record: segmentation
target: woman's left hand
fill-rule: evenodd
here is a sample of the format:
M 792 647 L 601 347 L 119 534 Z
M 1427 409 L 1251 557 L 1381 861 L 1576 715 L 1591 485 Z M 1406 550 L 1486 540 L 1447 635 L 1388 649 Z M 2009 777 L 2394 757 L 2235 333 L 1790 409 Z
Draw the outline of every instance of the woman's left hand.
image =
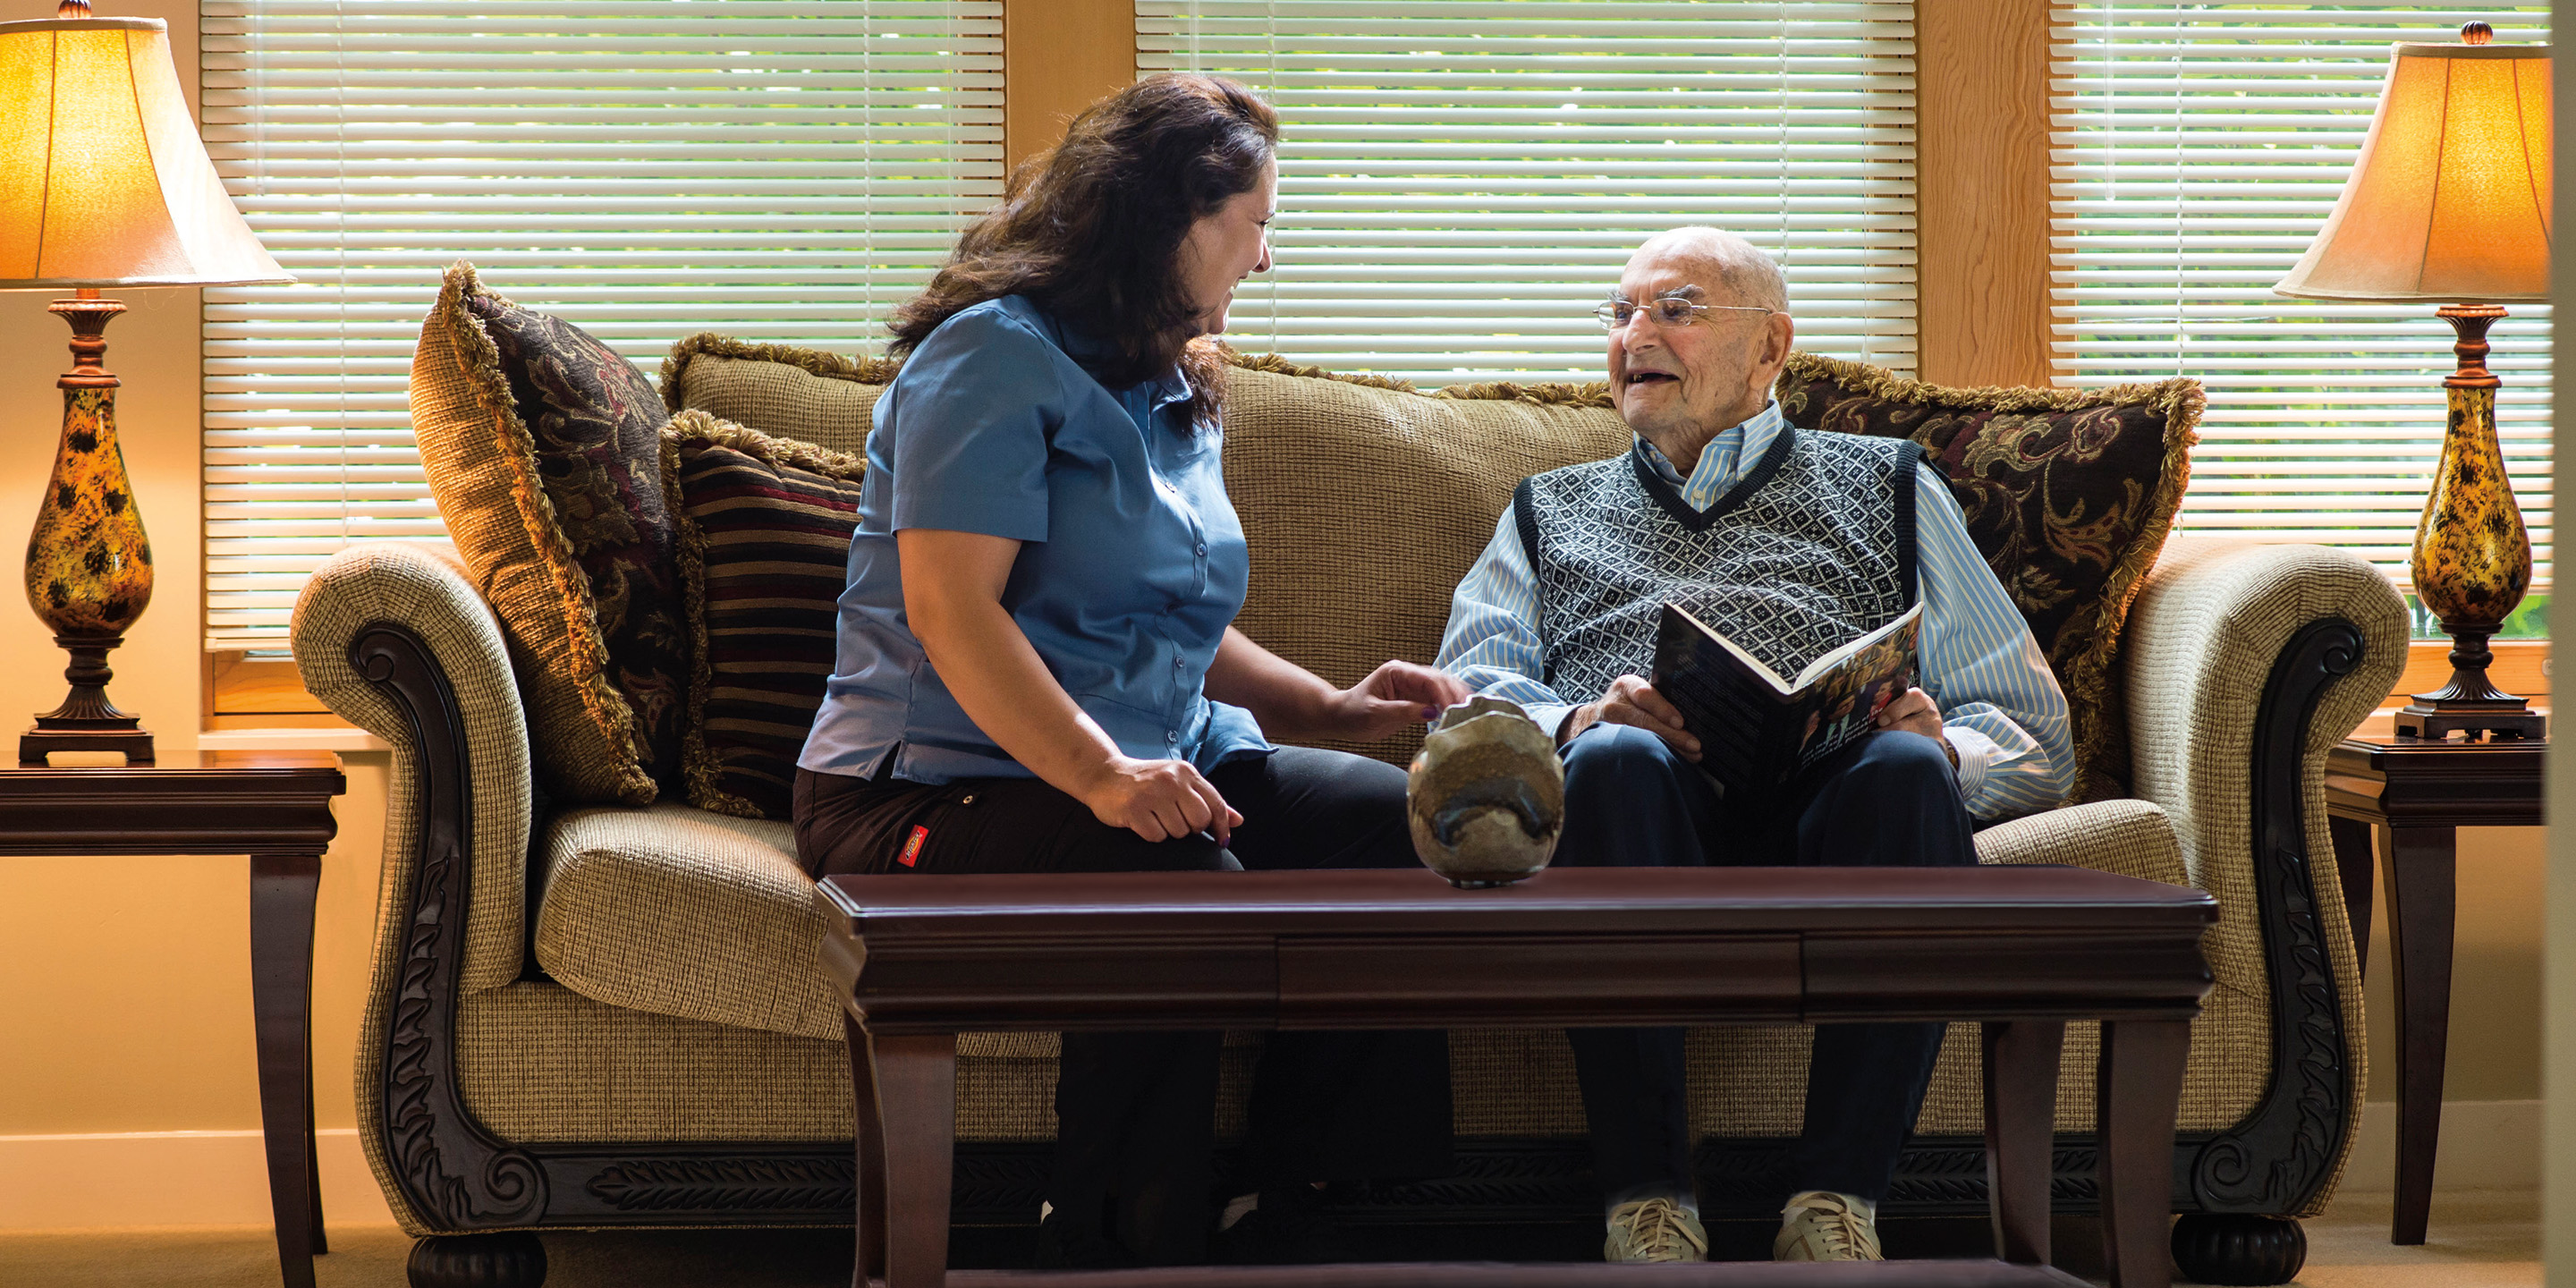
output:
M 1437 718 L 1444 708 L 1466 700 L 1470 691 L 1462 681 L 1446 672 L 1393 659 L 1381 665 L 1357 685 L 1333 694 L 1331 715 L 1335 734 L 1356 741 L 1375 741 Z

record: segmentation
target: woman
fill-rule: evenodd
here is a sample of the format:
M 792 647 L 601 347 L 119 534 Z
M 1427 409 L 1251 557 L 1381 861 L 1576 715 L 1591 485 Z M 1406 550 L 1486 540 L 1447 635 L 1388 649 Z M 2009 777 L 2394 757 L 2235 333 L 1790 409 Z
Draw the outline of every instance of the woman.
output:
M 907 364 L 878 404 L 839 625 L 838 666 L 801 757 L 795 808 L 800 852 L 817 875 L 852 872 L 1025 873 L 1411 865 L 1401 770 L 1356 756 L 1271 744 L 1267 739 L 1382 738 L 1465 697 L 1458 680 L 1398 661 L 1342 691 L 1255 645 L 1230 626 L 1244 599 L 1249 556 L 1221 477 L 1223 359 L 1198 337 L 1221 332 L 1238 281 L 1271 265 L 1266 233 L 1276 195 L 1276 116 L 1241 86 L 1211 78 L 1165 74 L 1128 87 L 1085 110 L 1056 149 L 1023 169 L 1005 203 L 969 227 L 948 264 L 892 323 Z M 1059 1129 L 1040 1250 L 1052 1266 L 1200 1261 L 1206 1246 L 1218 1034 L 1065 1035 L 1057 1098 Z M 1275 1034 L 1255 1078 L 1243 1180 L 1224 1241 L 1239 1259 L 1327 1257 L 1312 1182 L 1446 1173 L 1449 1081 L 1440 1034 Z

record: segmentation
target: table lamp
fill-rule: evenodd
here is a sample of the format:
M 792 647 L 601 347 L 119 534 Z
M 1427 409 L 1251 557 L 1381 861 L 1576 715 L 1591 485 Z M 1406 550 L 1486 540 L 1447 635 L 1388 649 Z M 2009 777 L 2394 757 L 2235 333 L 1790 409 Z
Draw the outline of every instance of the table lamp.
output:
M 2397 43 L 2380 102 L 2352 174 L 2321 232 L 2275 292 L 2295 298 L 2379 302 L 2443 301 L 2437 311 L 2455 330 L 2457 370 L 2446 379 L 2448 427 L 2410 561 L 2415 591 L 2453 640 L 2451 681 L 2438 691 L 2418 695 L 2395 719 L 2399 734 L 2440 739 L 2455 731 L 2514 737 L 2544 737 L 2544 717 L 2488 682 L 2489 639 L 2524 597 L 2533 571 L 2530 544 L 2504 468 L 2493 419 L 2498 380 L 2486 367 L 2488 328 L 2507 313 L 2501 303 L 2548 299 L 2551 133 L 2548 47 L 2490 44 L 2491 27 L 2474 21 L 2462 27 L 2460 45 Z
M 21 738 L 20 763 L 39 763 L 56 750 L 124 752 L 128 763 L 152 763 L 152 735 L 107 699 L 108 655 L 146 606 L 153 586 L 150 550 L 115 435 L 113 392 L 121 382 L 103 367 L 103 327 L 126 306 L 101 296 L 101 288 L 291 282 L 241 218 L 210 161 L 187 108 L 161 20 L 92 17 L 86 0 L 63 0 L 54 19 L 0 22 L 0 289 L 71 288 L 75 295 L 48 305 L 72 327 L 73 370 L 57 380 L 65 401 L 60 446 L 28 546 L 25 585 L 33 609 L 70 655 L 68 697 Z

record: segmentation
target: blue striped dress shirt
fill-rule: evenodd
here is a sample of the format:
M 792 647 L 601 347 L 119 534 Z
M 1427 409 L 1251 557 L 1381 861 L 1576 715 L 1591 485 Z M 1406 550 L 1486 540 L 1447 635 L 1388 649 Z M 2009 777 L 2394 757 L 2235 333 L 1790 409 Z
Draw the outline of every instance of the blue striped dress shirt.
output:
M 1919 592 L 1925 608 L 1920 647 L 1920 684 L 1943 714 L 1946 735 L 1959 754 L 1959 785 L 1972 816 L 1991 821 L 2060 805 L 2074 780 L 2069 721 L 2064 695 L 2028 627 L 1965 531 L 1964 516 L 1941 471 L 1927 463 L 1919 468 L 1916 510 Z M 1534 573 L 1511 509 L 1505 509 L 1492 540 L 1456 590 L 1437 665 L 1463 679 L 1472 690 L 1521 703 L 1544 729 L 1558 730 L 1574 707 L 1599 695 L 1560 696 L 1545 683 Z M 1643 453 L 1693 508 L 1705 510 L 1738 482 L 1744 462 L 1759 461 L 1785 425 L 1775 401 L 1751 420 L 1720 433 L 1706 446 L 1687 481 L 1651 443 Z

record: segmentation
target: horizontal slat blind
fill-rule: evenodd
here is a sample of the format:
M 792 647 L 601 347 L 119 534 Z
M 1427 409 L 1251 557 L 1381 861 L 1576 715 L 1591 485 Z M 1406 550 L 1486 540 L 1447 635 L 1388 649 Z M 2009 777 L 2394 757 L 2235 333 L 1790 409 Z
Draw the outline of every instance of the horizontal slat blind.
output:
M 2547 6 L 2526 4 L 2453 12 L 2396 4 L 2080 4 L 2059 8 L 2053 87 L 2055 349 L 2061 377 L 2080 385 L 2194 374 L 2211 396 L 2180 525 L 2193 532 L 2347 545 L 2402 580 L 2441 440 L 2453 334 L 2431 305 L 2331 305 L 2271 294 L 2331 212 L 2369 127 L 2395 41 L 2446 42 L 2472 17 L 2495 23 L 2497 43 L 2546 43 Z M 2493 330 L 2500 435 L 2546 585 L 2551 525 L 2549 307 L 2517 304 Z
M 965 216 L 998 200 L 1001 179 L 1000 0 L 202 0 L 202 117 L 209 148 L 243 212 L 298 286 L 207 291 L 203 339 L 208 647 L 276 646 L 299 588 L 320 560 L 354 539 L 440 536 L 407 421 L 405 379 L 418 328 L 449 262 L 470 259 L 498 292 L 581 325 L 653 373 L 673 340 L 701 330 L 847 352 L 882 341 L 884 316 L 942 261 Z
M 1433 385 L 1485 379 L 1601 379 L 1603 335 L 1589 315 L 1641 239 L 1666 227 L 1707 222 L 1737 231 L 1782 258 L 1806 349 L 1914 367 L 1913 49 L 1910 5 L 1759 0 L 1520 0 L 1498 4 L 1455 0 L 1138 0 L 1139 71 L 1192 69 L 1241 79 L 1278 108 L 1284 131 L 1275 272 L 1238 292 L 1230 342 L 1342 370 L 1377 372 Z

